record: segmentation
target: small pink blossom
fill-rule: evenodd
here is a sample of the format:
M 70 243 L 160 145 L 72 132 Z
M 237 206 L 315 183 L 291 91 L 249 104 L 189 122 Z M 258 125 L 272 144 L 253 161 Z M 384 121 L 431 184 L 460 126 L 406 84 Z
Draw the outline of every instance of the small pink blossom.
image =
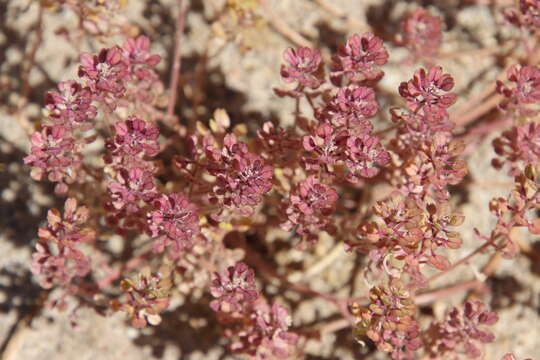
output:
M 116 181 L 112 181 L 108 183 L 107 190 L 111 197 L 111 204 L 117 211 L 121 209 L 133 214 L 139 210 L 141 201 L 148 203 L 152 201 L 157 195 L 156 187 L 154 181 L 153 173 L 141 168 L 136 167 L 129 169 L 120 169 L 118 173 Z
M 344 131 L 337 130 L 327 123 L 323 123 L 314 128 L 314 135 L 307 135 L 303 137 L 303 146 L 305 150 L 313 154 L 316 158 L 308 158 L 304 159 L 307 169 L 314 170 L 321 168 L 329 169 L 343 157 L 344 145 L 347 140 L 347 133 Z
M 289 82 L 297 81 L 300 85 L 314 89 L 318 88 L 323 81 L 317 77 L 316 73 L 321 63 L 321 54 L 319 50 L 306 47 L 299 47 L 298 49 L 288 48 L 284 53 L 283 57 L 288 64 L 281 67 L 281 75 L 284 81 Z
M 511 84 L 508 86 L 499 81 L 497 83 L 497 91 L 506 98 L 500 104 L 500 108 L 504 110 L 514 110 L 523 116 L 532 116 L 536 114 L 540 111 L 538 104 L 540 101 L 540 68 L 531 66 L 512 65 L 507 72 L 507 77 Z
M 387 63 L 389 55 L 385 48 L 382 40 L 371 33 L 366 33 L 361 36 L 355 33 L 349 38 L 344 46 L 339 47 L 337 54 L 332 59 L 332 78 L 339 78 L 343 75 L 352 81 L 375 80 L 379 79 L 384 73 L 378 67 Z
M 216 182 L 213 190 L 214 196 L 212 200 L 217 201 L 219 198 L 226 206 L 240 210 L 244 214 L 250 213 L 252 208 L 262 201 L 262 196 L 272 189 L 273 168 L 265 164 L 264 160 L 259 156 L 248 151 L 246 144 L 237 141 L 236 136 L 228 134 L 224 139 L 224 146 L 220 152 L 215 146 L 211 145 L 206 146 L 206 155 L 210 162 L 208 170 L 212 175 L 216 176 Z
M 161 61 L 161 57 L 158 55 L 149 53 L 150 45 L 150 41 L 148 37 L 142 35 L 136 38 L 128 38 L 122 47 L 124 58 L 128 60 L 130 64 L 143 64 L 152 67 L 156 65 Z
M 446 108 L 455 103 L 457 96 L 455 93 L 448 93 L 454 86 L 454 79 L 448 74 L 443 74 L 443 70 L 440 66 L 430 67 L 427 73 L 425 69 L 420 69 L 416 71 L 412 79 L 407 82 L 402 82 L 399 87 L 399 93 L 405 99 L 410 110 L 416 112 L 422 110 L 426 113 L 434 111 L 440 111 L 446 114 Z
M 372 117 L 378 112 L 378 104 L 375 95 L 375 91 L 369 87 L 351 85 L 349 86 L 340 88 L 337 93 L 330 101 L 323 113 L 324 118 L 337 126 L 342 126 L 359 134 L 367 134 L 371 132 L 373 127 L 368 118 Z
M 211 293 L 216 299 L 212 301 L 210 305 L 214 311 L 233 312 L 241 310 L 257 299 L 259 295 L 255 285 L 255 275 L 253 270 L 243 263 L 238 263 L 234 266 L 231 266 L 221 273 L 216 273 L 210 289 Z
M 81 64 L 79 68 L 78 74 L 96 94 L 101 92 L 106 93 L 110 93 L 116 96 L 121 96 L 125 89 L 123 82 L 124 77 L 128 75 L 127 67 L 123 60 L 122 52 L 119 46 L 107 49 L 102 49 L 98 55 L 85 54 L 81 55 L 80 62 Z
M 149 213 L 149 228 L 152 236 L 157 238 L 154 243 L 153 248 L 155 252 L 163 252 L 168 246 L 170 257 L 176 258 L 179 252 L 192 246 L 193 240 L 199 233 L 199 218 L 196 206 L 190 203 L 185 195 L 178 193 L 174 193 L 169 195 L 164 194 L 153 202 L 154 210 Z
M 282 225 L 287 230 L 291 230 L 295 228 L 297 233 L 308 236 L 310 240 L 315 240 L 317 235 L 317 230 L 324 230 L 328 223 L 329 217 L 335 210 L 335 204 L 338 198 L 337 192 L 332 188 L 324 184 L 316 176 L 310 176 L 298 185 L 298 186 L 290 195 L 286 210 L 285 211 L 288 221 Z
M 440 358 L 443 354 L 461 352 L 471 358 L 477 358 L 481 356 L 482 352 L 482 344 L 490 343 L 494 341 L 495 337 L 491 332 L 484 328 L 493 325 L 498 321 L 498 317 L 496 313 L 487 310 L 484 304 L 478 301 L 466 301 L 462 307 L 458 308 L 453 308 L 447 315 L 443 323 L 434 323 L 428 332 L 430 336 L 427 349 L 433 357 Z
M 441 18 L 432 14 L 427 10 L 423 8 L 417 8 L 416 10 L 409 14 L 403 19 L 402 26 L 402 37 L 400 42 L 417 58 L 428 57 L 432 57 L 436 55 L 442 43 L 442 22 Z
M 48 223 L 46 227 L 40 228 L 38 232 L 39 238 L 33 258 L 31 269 L 40 279 L 41 285 L 47 289 L 55 285 L 68 286 L 75 277 L 83 277 L 90 272 L 90 261 L 77 247 L 80 243 L 93 241 L 95 234 L 91 229 L 84 227 L 89 217 L 88 209 L 84 206 L 78 207 L 75 198 L 68 198 L 65 203 L 63 218 L 57 209 L 50 210 L 47 217 Z
M 47 93 L 45 99 L 46 107 L 49 111 L 50 118 L 56 123 L 68 126 L 77 126 L 81 123 L 92 120 L 97 116 L 97 108 L 92 105 L 92 93 L 90 89 L 83 87 L 78 83 L 74 81 L 65 81 L 58 84 L 59 93 L 52 91 Z
M 350 172 L 348 179 L 353 182 L 357 182 L 360 177 L 369 178 L 376 176 L 379 172 L 381 167 L 387 165 L 390 161 L 390 154 L 384 150 L 377 137 L 369 135 L 362 135 L 358 136 L 352 136 L 347 139 L 347 157 L 346 164 Z
M 144 121 L 134 116 L 130 116 L 126 121 L 115 124 L 115 130 L 116 134 L 113 139 L 113 140 L 108 143 L 108 149 L 112 152 L 113 156 L 132 156 L 142 155 L 152 157 L 158 154 L 160 150 L 160 147 L 157 141 L 159 134 L 159 129 L 153 124 Z

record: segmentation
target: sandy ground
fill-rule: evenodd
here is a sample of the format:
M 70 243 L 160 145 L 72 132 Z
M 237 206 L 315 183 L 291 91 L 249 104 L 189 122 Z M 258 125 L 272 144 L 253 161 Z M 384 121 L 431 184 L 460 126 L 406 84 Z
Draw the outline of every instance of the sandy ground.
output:
M 48 208 L 58 203 L 49 184 L 33 182 L 21 161 L 30 146 L 25 127 L 38 121 L 45 91 L 53 87 L 55 82 L 72 78 L 75 74 L 76 49 L 54 33 L 61 26 L 72 27 L 77 21 L 71 12 L 46 12 L 43 21 L 43 37 L 29 81 L 28 103 L 22 104 L 20 75 L 25 66 L 23 60 L 37 38 L 32 29 L 38 13 L 38 2 L 26 0 L 0 0 L 0 192 L 0 343 L 6 360 L 75 359 L 207 359 L 230 358 L 212 327 L 192 328 L 188 316 L 204 316 L 207 310 L 196 304 L 186 304 L 167 316 L 161 327 L 142 330 L 130 329 L 121 313 L 107 318 L 86 309 L 79 310 L 75 327 L 68 315 L 54 310 L 44 310 L 28 324 L 27 320 L 35 310 L 43 293 L 32 279 L 28 266 L 37 230 Z M 206 68 L 205 92 L 198 118 L 208 120 L 215 108 L 224 107 L 234 120 L 246 122 L 254 130 L 265 120 L 277 119 L 286 125 L 291 119 L 292 101 L 275 97 L 272 88 L 280 84 L 279 71 L 282 50 L 292 44 L 271 25 L 262 26 L 255 34 L 245 34 L 245 42 L 253 48 L 244 52 L 239 44 L 218 39 L 207 40 L 212 32 L 208 19 L 212 16 L 212 9 L 195 0 L 187 17 L 183 69 L 187 73 L 196 71 L 200 54 L 206 52 L 211 55 Z M 337 0 L 327 2 L 350 16 L 354 21 L 336 17 L 313 1 L 303 0 L 269 1 L 274 15 L 289 25 L 328 54 L 352 32 L 364 30 L 369 25 L 388 40 L 392 60 L 385 68 L 386 76 L 379 87 L 385 102 L 395 101 L 397 84 L 412 74 L 414 67 L 403 65 L 404 51 L 390 44 L 396 28 L 393 24 L 407 9 L 416 6 L 413 1 L 370 0 L 359 1 Z M 487 299 L 499 313 L 500 321 L 494 328 L 498 340 L 486 348 L 485 359 L 498 359 L 506 352 L 513 351 L 519 359 L 527 357 L 540 358 L 540 267 L 525 256 L 513 261 L 503 261 L 494 277 L 488 281 L 493 293 Z M 447 23 L 443 52 L 461 55 L 447 57 L 440 62 L 455 78 L 461 101 L 484 88 L 502 69 L 492 56 L 477 56 L 475 49 L 496 47 L 501 18 L 482 5 L 458 6 L 459 0 L 429 1 L 433 10 L 443 15 Z M 507 194 L 509 181 L 507 177 L 491 169 L 489 162 L 493 155 L 489 135 L 468 159 L 470 170 L 466 197 L 460 206 L 467 218 L 463 233 L 465 241 L 463 248 L 451 254 L 450 260 L 458 260 L 477 246 L 473 233 L 473 227 L 487 233 L 494 222 L 486 209 L 491 197 Z M 165 58 L 160 71 L 166 73 L 170 63 L 176 8 L 173 0 L 131 1 L 123 13 L 128 21 L 135 24 L 153 39 L 153 49 Z M 367 351 L 354 342 L 348 329 L 305 343 L 305 353 L 315 359 L 386 358 L 381 355 L 362 355 Z M 321 292 L 348 292 L 352 283 L 359 282 L 354 275 L 356 256 L 343 252 L 322 272 L 310 280 L 310 286 Z M 324 300 L 305 299 L 298 302 L 293 314 L 295 327 L 336 315 L 335 310 Z M 323 240 L 301 259 L 306 269 L 335 246 L 332 239 Z M 464 265 L 444 281 L 473 278 L 476 268 Z M 448 304 L 457 304 L 462 298 L 459 294 L 433 306 L 435 313 L 442 313 Z M 299 255 L 291 252 L 279 256 L 278 262 L 285 265 Z M 97 41 L 81 44 L 86 51 L 98 45 Z M 478 265 L 486 260 L 479 256 Z M 532 241 L 524 235 L 524 242 Z

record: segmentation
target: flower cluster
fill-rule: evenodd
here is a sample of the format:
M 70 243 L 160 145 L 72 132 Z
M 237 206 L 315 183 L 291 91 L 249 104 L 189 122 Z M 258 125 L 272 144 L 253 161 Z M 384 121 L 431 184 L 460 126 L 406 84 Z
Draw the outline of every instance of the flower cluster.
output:
M 537 104 L 540 99 L 540 68 L 533 66 L 512 65 L 507 72 L 507 78 L 510 84 L 506 85 L 501 81 L 497 81 L 497 92 L 504 96 L 504 100 L 499 105 L 502 110 L 515 112 L 520 116 L 532 116 L 537 114 L 540 110 Z
M 365 308 L 353 303 L 352 312 L 356 319 L 354 328 L 356 337 L 360 340 L 366 336 L 377 346 L 378 350 L 392 354 L 392 359 L 407 359 L 412 358 L 413 352 L 422 346 L 419 325 L 415 319 L 416 308 L 410 294 L 397 279 L 391 279 L 386 286 L 373 287 L 369 293 L 370 304 Z
M 433 323 L 427 332 L 426 349 L 432 358 L 444 359 L 451 354 L 463 353 L 470 358 L 478 358 L 482 353 L 482 344 L 493 342 L 495 336 L 484 327 L 493 325 L 498 321 L 498 317 L 496 313 L 486 310 L 485 306 L 482 302 L 476 301 L 466 301 L 462 308 L 453 308 L 446 316 L 445 321 Z
M 156 273 L 152 273 L 149 267 L 142 268 L 135 279 L 124 279 L 121 284 L 125 299 L 121 301 L 116 299 L 110 302 L 113 310 L 126 312 L 132 320 L 132 326 L 136 328 L 140 328 L 144 327 L 148 324 L 153 325 L 158 325 L 161 321 L 160 313 L 169 307 L 172 282 L 170 277 L 172 272 L 168 266 L 162 266 Z
M 236 312 L 241 310 L 243 306 L 247 303 L 253 302 L 259 295 L 255 285 L 255 275 L 253 270 L 249 268 L 243 263 L 238 263 L 234 266 L 228 267 L 225 271 L 217 274 L 210 289 L 211 294 L 216 298 L 210 305 L 215 312 Z
M 447 116 L 446 108 L 454 104 L 457 98 L 456 93 L 448 93 L 454 86 L 454 79 L 448 74 L 443 74 L 443 69 L 439 66 L 429 67 L 427 73 L 425 69 L 420 69 L 415 72 L 412 79 L 407 82 L 402 82 L 399 87 L 399 93 L 405 100 L 409 109 L 415 113 L 422 112 L 425 114 L 433 113 L 439 116 Z
M 199 234 L 199 218 L 196 206 L 190 203 L 184 194 L 178 193 L 171 194 L 163 194 L 153 202 L 153 210 L 148 215 L 149 229 L 153 237 L 157 237 L 153 245 L 154 252 L 163 252 L 165 248 L 169 248 L 169 256 L 174 259 L 178 257 L 179 252 L 186 248 L 190 248 L 194 238 Z
M 540 28 L 540 2 L 537 0 L 520 0 L 519 5 L 517 9 L 512 8 L 505 10 L 503 14 L 508 21 L 515 26 L 533 31 L 538 31 Z
M 529 165 L 536 166 L 540 157 L 540 123 L 535 122 L 531 122 L 523 125 L 513 126 L 508 130 L 503 132 L 500 137 L 496 138 L 493 142 L 493 146 L 496 153 L 504 159 L 495 159 L 492 163 L 496 168 L 500 168 L 506 163 L 511 164 L 510 175 L 517 175 L 519 172 L 519 168 L 524 168 Z
M 432 14 L 427 10 L 423 8 L 417 8 L 416 10 L 406 15 L 402 21 L 402 34 L 399 43 L 406 47 L 411 53 L 413 57 L 419 59 L 432 57 L 436 56 L 442 42 L 442 21 L 440 17 Z
M 233 339 L 230 345 L 231 350 L 237 353 L 248 354 L 258 359 L 270 359 L 274 358 L 287 359 L 292 355 L 292 348 L 297 342 L 297 334 L 288 331 L 291 324 L 291 318 L 286 308 L 274 303 L 271 307 L 261 296 L 255 287 L 253 270 L 248 267 L 243 263 L 237 263 L 236 265 L 228 267 L 226 271 L 215 274 L 210 293 L 216 298 L 211 304 L 212 309 L 218 313 L 219 320 L 227 326 L 225 333 L 227 337 Z
M 110 212 L 107 218 L 109 224 L 118 226 L 121 230 L 135 227 L 142 231 L 146 228 L 144 218 L 148 207 L 158 194 L 154 179 L 155 166 L 149 158 L 156 156 L 160 150 L 158 142 L 159 131 L 157 126 L 130 115 L 127 120 L 114 124 L 115 136 L 107 140 L 106 147 L 109 152 L 104 160 L 109 164 L 109 174 L 112 178 L 107 182 L 107 191 L 110 197 L 105 206 Z
M 272 186 L 273 170 L 271 166 L 266 165 L 263 159 L 259 156 L 249 151 L 246 144 L 238 141 L 234 134 L 227 134 L 223 141 L 223 147 L 221 151 L 213 145 L 206 146 L 207 171 L 217 178 L 213 187 L 213 194 L 212 201 L 217 202 L 219 201 L 226 206 L 238 210 L 243 214 L 249 214 L 253 209 L 257 205 L 261 202 L 262 196 L 271 190 Z
M 377 80 L 383 76 L 383 72 L 378 68 L 387 63 L 389 55 L 385 48 L 382 40 L 371 33 L 366 33 L 361 36 L 357 34 L 353 34 L 347 41 L 345 45 L 341 46 L 332 60 L 331 71 L 331 76 L 334 82 L 340 82 L 343 77 L 353 82 L 357 82 L 367 80 Z
M 284 53 L 284 59 L 287 61 L 288 65 L 282 65 L 281 72 L 282 78 L 287 82 L 298 82 L 298 86 L 316 89 L 321 85 L 321 80 L 316 75 L 321 63 L 321 54 L 319 50 L 313 49 L 306 47 L 301 47 L 298 49 L 288 48 Z
M 110 119 L 112 110 L 118 107 L 128 107 L 136 103 L 134 110 L 146 113 L 156 99 L 159 80 L 152 68 L 159 62 L 159 56 L 148 54 L 149 41 L 145 36 L 127 41 L 123 48 L 117 46 L 101 50 L 98 55 L 84 54 L 80 57 L 79 77 L 82 82 L 68 81 L 59 84 L 58 92 L 52 91 L 46 95 L 46 108 L 49 114 L 41 129 L 33 134 L 31 153 L 23 160 L 33 168 L 32 173 L 33 178 L 40 180 L 44 178 L 57 183 L 56 192 L 62 194 L 66 193 L 70 184 L 83 181 L 86 171 L 82 171 L 82 150 L 95 139 L 95 135 L 88 135 L 88 131 L 97 126 L 94 122 L 100 110 L 105 111 Z M 149 95 L 154 92 L 154 97 Z
M 38 230 L 39 239 L 36 245 L 36 251 L 33 255 L 32 271 L 40 280 L 41 287 L 48 288 L 57 285 L 64 287 L 69 292 L 73 291 L 69 288 L 72 281 L 76 278 L 82 278 L 90 272 L 90 259 L 78 248 L 81 243 L 91 242 L 95 236 L 94 230 L 84 226 L 89 218 L 89 210 L 83 206 L 78 207 L 76 199 L 68 198 L 65 203 L 63 218 L 57 209 L 50 209 L 47 217 L 48 225 Z
M 286 210 L 287 222 L 282 226 L 289 231 L 295 228 L 297 233 L 302 235 L 313 241 L 317 239 L 319 230 L 328 230 L 329 218 L 335 210 L 335 206 L 338 196 L 336 191 L 332 188 L 322 183 L 314 176 L 310 176 L 298 185 L 297 189 L 291 193 L 288 201 Z
M 456 249 L 460 247 L 462 242 L 459 234 L 451 228 L 461 225 L 464 219 L 462 215 L 451 212 L 448 203 L 432 204 L 420 204 L 412 198 L 405 198 L 398 193 L 388 200 L 378 202 L 373 209 L 375 215 L 381 219 L 383 223 L 371 222 L 360 223 L 357 231 L 363 240 L 352 244 L 356 250 L 369 255 L 370 262 L 378 267 L 384 266 L 387 272 L 394 274 L 396 270 L 410 275 L 415 285 L 420 286 L 425 286 L 425 279 L 420 269 L 422 264 L 427 264 L 440 270 L 445 270 L 449 265 L 449 261 L 443 256 L 438 254 L 438 249 Z M 402 265 L 398 267 L 393 260 L 399 260 Z

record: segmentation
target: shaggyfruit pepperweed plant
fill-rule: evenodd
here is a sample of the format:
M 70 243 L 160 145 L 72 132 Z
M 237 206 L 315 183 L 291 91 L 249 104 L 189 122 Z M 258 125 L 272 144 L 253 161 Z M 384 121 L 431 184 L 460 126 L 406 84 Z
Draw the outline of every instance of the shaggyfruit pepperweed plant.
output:
M 184 25 L 192 11 L 179 6 L 169 85 L 164 85 L 164 58 L 154 53 L 149 36 L 134 33 L 120 16 L 126 2 L 41 1 L 41 9 L 54 7 L 72 11 L 81 20 L 79 28 L 64 31 L 73 44 L 84 38 L 125 39 L 91 53 L 80 53 L 78 68 L 45 94 L 43 117 L 30 137 L 31 147 L 24 160 L 34 180 L 51 182 L 63 206 L 49 210 L 34 247 L 30 269 L 46 295 L 44 305 L 68 312 L 76 322 L 78 309 L 86 306 L 105 316 L 121 312 L 135 329 L 154 329 L 183 311 L 181 304 L 192 300 L 205 308 L 205 322 L 211 324 L 226 352 L 246 359 L 307 359 L 310 343 L 328 334 L 346 331 L 349 350 L 360 359 L 378 353 L 392 359 L 473 359 L 477 358 L 518 359 L 508 350 L 496 355 L 488 347 L 501 335 L 495 329 L 500 317 L 490 305 L 490 280 L 501 257 L 507 261 L 535 250 L 523 242 L 525 231 L 532 240 L 540 234 L 540 120 L 540 15 L 540 1 L 524 0 L 497 10 L 503 27 L 512 30 L 503 71 L 481 95 L 464 97 L 457 89 L 456 76 L 442 62 L 453 55 L 444 52 L 445 18 L 431 8 L 413 7 L 396 22 L 396 37 L 373 28 L 349 33 L 332 49 L 314 45 L 270 13 L 271 1 L 226 1 L 212 28 L 234 47 L 250 52 L 248 33 L 275 30 L 294 43 L 275 52 L 282 60 L 275 87 L 267 89 L 267 96 L 290 106 L 291 119 L 243 123 L 223 109 L 212 109 L 213 117 L 192 119 L 181 109 L 188 104 L 179 102 L 180 65 Z M 494 133 L 492 168 L 509 176 L 507 193 L 486 203 L 484 216 L 493 219 L 490 231 L 464 231 L 465 215 L 460 211 L 461 191 L 469 185 L 467 162 L 485 133 Z M 346 293 L 317 291 L 308 281 L 336 263 L 339 256 L 356 258 L 350 279 L 363 279 Z M 293 298 L 321 300 L 335 315 L 311 324 L 296 320 Z M 405 54 L 398 66 L 413 67 L 389 95 L 380 91 L 395 48 Z M 301 261 L 325 239 L 331 239 L 336 246 L 311 267 L 304 268 Z M 353 24 L 355 20 L 324 0 L 316 3 Z M 452 272 L 473 263 L 470 280 L 452 278 Z M 295 269 L 280 265 L 285 253 L 299 264 Z M 111 251 L 110 242 L 120 243 L 122 251 Z M 474 244 L 471 251 L 462 251 L 463 243 Z

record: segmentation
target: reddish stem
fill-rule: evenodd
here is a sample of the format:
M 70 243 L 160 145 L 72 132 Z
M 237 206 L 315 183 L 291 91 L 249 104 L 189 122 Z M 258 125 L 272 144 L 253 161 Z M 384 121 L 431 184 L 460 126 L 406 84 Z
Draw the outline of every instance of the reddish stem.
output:
M 187 8 L 183 10 L 183 0 L 178 0 L 179 13 L 178 17 L 176 30 L 175 37 L 175 49 L 172 68 L 171 70 L 172 76 L 170 84 L 170 93 L 169 102 L 167 108 L 167 118 L 173 125 L 173 115 L 177 100 L 177 93 L 179 84 L 179 79 L 181 68 L 181 52 L 182 36 L 184 31 L 185 21 L 185 16 L 187 12 Z

